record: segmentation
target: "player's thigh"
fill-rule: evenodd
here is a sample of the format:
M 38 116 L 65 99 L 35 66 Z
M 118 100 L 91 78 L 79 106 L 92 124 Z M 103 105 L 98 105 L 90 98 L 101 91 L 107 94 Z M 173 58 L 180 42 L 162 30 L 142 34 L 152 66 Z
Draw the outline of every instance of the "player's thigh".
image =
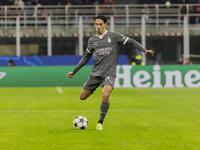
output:
M 93 92 L 89 90 L 85 90 L 83 88 L 80 95 L 80 99 L 83 100 L 87 99 L 92 93 Z
M 103 93 L 102 91 L 103 95 L 110 96 L 111 93 L 113 89 L 110 85 L 105 85 L 103 88 Z
M 90 75 L 84 85 L 80 95 L 80 99 L 83 100 L 84 100 L 90 96 L 102 82 L 103 80 L 104 79 L 100 78 Z
M 98 86 L 99 88 L 99 86 L 103 81 L 105 79 L 101 78 L 100 78 L 90 75 L 85 83 L 83 87 L 83 91 L 84 90 L 92 91 L 92 94 L 94 90 L 95 91 Z
M 113 76 L 107 76 L 102 83 L 102 87 L 106 86 L 104 85 L 108 85 L 111 86 L 114 90 L 115 78 L 114 76 Z
M 115 77 L 113 76 L 107 76 L 102 83 L 103 88 L 102 99 L 103 102 L 108 103 L 109 102 L 109 98 L 112 91 L 114 87 L 115 79 Z

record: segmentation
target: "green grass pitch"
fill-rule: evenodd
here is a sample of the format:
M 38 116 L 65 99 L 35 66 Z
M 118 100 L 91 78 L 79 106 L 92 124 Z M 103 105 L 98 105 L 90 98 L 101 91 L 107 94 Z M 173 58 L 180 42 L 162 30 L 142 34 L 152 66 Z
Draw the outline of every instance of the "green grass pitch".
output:
M 95 130 L 99 115 L 99 110 L 101 102 L 101 98 L 102 88 L 98 88 L 93 95 L 84 101 L 79 100 L 79 95 L 82 87 L 61 87 L 64 93 L 60 94 L 56 87 L 45 88 L 0 88 L 0 149 L 4 150 L 78 150 L 82 149 L 89 150 L 176 150 L 200 150 L 200 88 L 115 88 L 110 98 L 111 105 L 104 122 L 103 131 L 97 131 Z M 76 130 L 73 126 L 73 121 L 75 117 L 81 115 L 85 116 L 90 123 L 86 130 Z

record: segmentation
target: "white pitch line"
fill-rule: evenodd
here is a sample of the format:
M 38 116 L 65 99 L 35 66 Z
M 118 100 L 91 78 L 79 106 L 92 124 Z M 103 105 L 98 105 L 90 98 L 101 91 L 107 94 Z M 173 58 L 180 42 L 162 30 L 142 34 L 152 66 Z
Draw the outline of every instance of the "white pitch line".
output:
M 0 112 L 1 113 L 67 113 L 82 112 L 100 112 L 100 110 L 81 110 L 83 111 L 76 110 L 72 110 L 56 111 L 50 111 L 52 110 L 48 111 L 49 110 L 45 111 L 41 111 L 43 110 L 39 111 L 35 110 L 36 111 L 32 110 L 34 111 L 22 111 L 18 110 L 20 111 L 10 110 L 11 111 L 7 110 L 9 111 L 5 110 L 5 111 L 3 110 L 1 111 Z M 180 111 L 185 112 L 200 112 L 200 110 L 109 110 L 109 112 L 182 112 Z
M 61 87 L 57 87 L 57 89 L 58 93 L 63 94 L 64 93 Z

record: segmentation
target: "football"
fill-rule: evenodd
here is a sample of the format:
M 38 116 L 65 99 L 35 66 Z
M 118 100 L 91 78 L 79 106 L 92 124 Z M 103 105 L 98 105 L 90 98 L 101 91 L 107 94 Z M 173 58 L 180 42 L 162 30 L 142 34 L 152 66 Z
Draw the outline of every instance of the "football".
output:
M 77 129 L 86 129 L 88 126 L 88 121 L 86 117 L 82 116 L 79 116 L 75 118 L 73 122 L 73 124 L 76 130 Z

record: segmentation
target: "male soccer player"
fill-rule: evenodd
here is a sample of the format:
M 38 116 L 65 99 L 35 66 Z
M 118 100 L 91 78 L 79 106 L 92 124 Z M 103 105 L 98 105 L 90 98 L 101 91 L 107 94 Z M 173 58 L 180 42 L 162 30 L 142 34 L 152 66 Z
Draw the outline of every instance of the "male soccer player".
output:
M 96 127 L 97 130 L 103 130 L 103 122 L 108 110 L 110 105 L 109 98 L 110 95 L 113 89 L 116 75 L 116 68 L 118 60 L 119 50 L 119 45 L 121 44 L 125 45 L 126 44 L 130 44 L 134 47 L 144 52 L 145 53 L 151 53 L 153 57 L 154 53 L 152 50 L 147 50 L 134 40 L 121 34 L 117 32 L 111 32 L 106 30 L 107 23 L 107 19 L 104 15 L 99 15 L 98 17 L 97 15 L 95 22 L 95 26 L 97 34 L 89 38 L 88 45 L 87 49 L 85 54 L 79 63 L 75 68 L 75 69 L 67 74 L 68 78 L 73 78 L 77 71 L 83 67 L 89 60 L 92 55 L 93 55 L 94 62 L 94 66 L 90 74 L 90 75 L 84 85 L 80 95 L 80 99 L 83 100 L 87 99 L 96 89 L 102 82 L 103 91 L 102 94 L 102 102 L 100 108 L 100 117 Z

